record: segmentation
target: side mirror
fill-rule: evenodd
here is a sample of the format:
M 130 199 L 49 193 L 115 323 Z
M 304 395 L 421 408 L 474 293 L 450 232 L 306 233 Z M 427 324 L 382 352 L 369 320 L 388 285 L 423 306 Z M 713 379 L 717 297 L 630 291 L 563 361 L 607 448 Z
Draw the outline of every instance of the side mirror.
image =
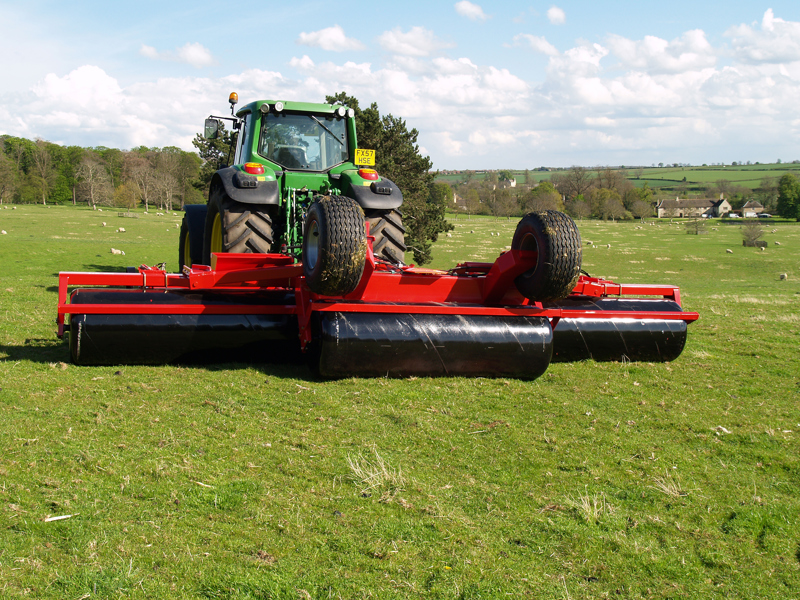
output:
M 211 140 L 218 139 L 220 130 L 222 123 L 216 119 L 210 118 L 205 120 L 204 127 L 204 138 Z

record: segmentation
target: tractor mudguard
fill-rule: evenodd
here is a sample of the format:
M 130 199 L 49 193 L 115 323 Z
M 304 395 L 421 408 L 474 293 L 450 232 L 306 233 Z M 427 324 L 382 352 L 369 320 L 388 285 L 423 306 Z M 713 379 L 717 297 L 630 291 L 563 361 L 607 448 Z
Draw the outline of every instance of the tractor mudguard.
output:
M 280 205 L 278 181 L 270 169 L 265 168 L 266 174 L 261 176 L 267 180 L 261 181 L 255 176 L 245 173 L 234 167 L 227 167 L 217 171 L 211 184 L 212 189 L 215 184 L 223 187 L 226 195 L 233 200 L 247 204 Z
M 403 201 L 402 193 L 397 186 L 393 182 L 386 178 L 381 178 L 381 180 L 371 182 L 370 185 L 363 185 L 351 184 L 349 190 L 344 193 L 353 198 L 364 209 L 374 209 L 387 210 L 400 207 Z

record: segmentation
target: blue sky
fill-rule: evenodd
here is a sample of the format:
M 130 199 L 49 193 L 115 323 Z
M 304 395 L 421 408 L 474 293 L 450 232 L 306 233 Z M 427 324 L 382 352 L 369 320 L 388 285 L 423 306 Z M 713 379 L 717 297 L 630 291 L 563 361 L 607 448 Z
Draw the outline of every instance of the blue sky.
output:
M 673 163 L 800 160 L 800 2 L 501 2 L 396 2 L 348 3 L 314 2 L 221 4 L 217 2 L 49 2 L 30 0 L 24 6 L 1 0 L 3 74 L 0 78 L 0 132 L 66 144 L 121 147 L 177 145 L 188 150 L 206 115 L 226 110 L 228 92 L 237 90 L 243 102 L 261 98 L 314 101 L 341 90 L 403 118 L 420 132 L 419 144 L 439 169 Z

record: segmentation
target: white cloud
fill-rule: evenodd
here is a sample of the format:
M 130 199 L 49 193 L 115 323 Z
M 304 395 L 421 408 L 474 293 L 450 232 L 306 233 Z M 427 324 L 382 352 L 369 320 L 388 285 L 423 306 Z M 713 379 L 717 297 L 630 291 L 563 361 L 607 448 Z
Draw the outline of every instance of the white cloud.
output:
M 307 33 L 302 31 L 296 41 L 298 44 L 321 48 L 330 51 L 359 51 L 365 48 L 361 42 L 353 38 L 348 38 L 345 33 L 342 27 L 338 25 L 322 29 L 318 31 Z
M 305 54 L 302 58 L 298 58 L 294 57 L 290 60 L 289 65 L 300 70 L 304 71 L 308 71 L 313 69 L 315 65 L 312 59 Z
M 60 78 L 51 73 L 46 76 L 43 81 L 36 85 L 33 89 L 34 94 L 40 98 L 59 98 L 61 111 L 67 111 L 95 107 L 100 111 L 115 107 L 123 101 L 122 91 L 116 79 L 109 76 L 99 67 L 91 65 L 85 65 Z
M 398 27 L 384 33 L 380 36 L 379 43 L 386 50 L 395 54 L 420 57 L 427 56 L 443 48 L 453 46 L 443 42 L 436 37 L 433 32 L 417 25 L 411 28 L 408 32 L 404 32 Z
M 609 53 L 608 49 L 596 43 L 585 43 L 560 54 L 551 56 L 547 74 L 552 78 L 553 73 L 557 73 L 561 77 L 586 77 L 598 75 L 601 70 L 600 61 Z
M 529 47 L 537 52 L 550 56 L 555 56 L 559 54 L 558 50 L 543 37 L 527 34 L 519 34 L 513 38 L 514 43 L 517 45 L 527 44 Z
M 744 24 L 730 28 L 726 31 L 725 35 L 731 38 L 734 58 L 739 61 L 752 64 L 765 63 L 775 63 L 800 61 L 800 22 L 787 21 L 774 16 L 773 9 L 768 9 L 763 16 L 760 30 Z
M 217 63 L 209 50 L 199 43 L 188 43 L 181 47 L 173 51 L 168 51 L 159 53 L 154 47 L 143 44 L 139 51 L 140 55 L 156 60 L 162 60 L 185 63 L 198 68 L 215 65 Z
M 177 50 L 177 55 L 180 61 L 189 64 L 198 68 L 215 64 L 213 57 L 208 49 L 207 49 L 199 43 L 188 43 Z
M 456 12 L 460 15 L 474 21 L 485 21 L 488 17 L 484 12 L 481 6 L 468 1 L 469 0 L 461 0 L 454 5 Z
M 635 41 L 616 35 L 609 36 L 607 43 L 612 54 L 620 59 L 623 67 L 633 69 L 641 69 L 651 73 L 662 72 L 681 72 L 701 69 L 713 66 L 716 62 L 716 52 L 707 41 L 703 30 L 693 30 L 685 33 L 682 37 L 669 42 L 654 36 L 646 36 L 641 40 Z
M 143 44 L 140 49 L 140 54 L 148 58 L 154 59 L 158 59 L 159 57 L 157 50 L 154 47 L 145 45 Z
M 560 25 L 566 23 L 566 15 L 563 9 L 556 6 L 551 6 L 547 12 L 547 17 L 551 24 Z
M 432 59 L 433 65 L 438 72 L 444 74 L 468 74 L 476 72 L 479 68 L 472 61 L 467 58 L 452 59 L 441 57 Z

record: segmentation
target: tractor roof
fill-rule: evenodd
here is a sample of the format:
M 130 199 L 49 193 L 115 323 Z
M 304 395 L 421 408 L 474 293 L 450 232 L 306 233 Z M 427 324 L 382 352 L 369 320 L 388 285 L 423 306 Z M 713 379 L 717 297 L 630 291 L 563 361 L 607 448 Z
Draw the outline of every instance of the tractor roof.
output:
M 313 103 L 286 101 L 279 101 L 282 102 L 286 111 L 305 112 L 319 114 L 333 114 L 335 110 L 343 105 L 340 104 L 333 104 Z M 238 117 L 249 112 L 257 112 L 263 104 L 267 103 L 273 105 L 280 100 L 258 100 L 242 106 L 236 113 Z

